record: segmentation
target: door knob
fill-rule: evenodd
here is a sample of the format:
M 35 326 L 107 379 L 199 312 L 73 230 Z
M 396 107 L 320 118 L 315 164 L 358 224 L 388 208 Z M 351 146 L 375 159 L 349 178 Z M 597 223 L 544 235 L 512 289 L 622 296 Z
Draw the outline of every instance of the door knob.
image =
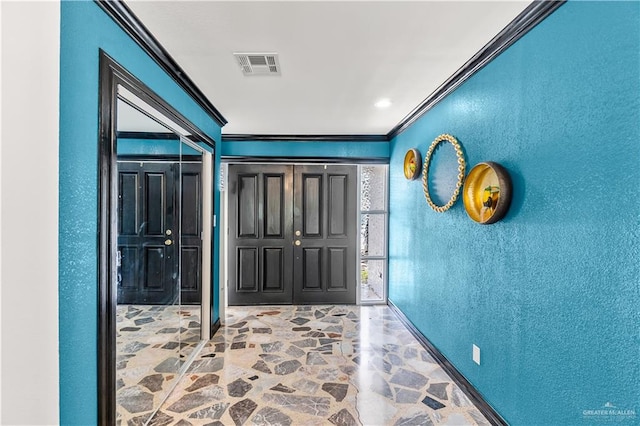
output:
M 295 235 L 298 236 L 302 235 L 301 234 L 301 232 L 302 231 L 299 230 L 295 231 Z
M 172 244 L 172 240 L 170 239 L 166 239 L 164 243 L 166 246 L 170 246 Z
M 172 231 L 171 229 L 168 229 L 165 231 L 166 235 L 170 236 L 168 235 L 172 235 Z
M 296 240 L 295 243 L 296 246 L 300 246 L 301 245 L 301 241 L 300 240 Z

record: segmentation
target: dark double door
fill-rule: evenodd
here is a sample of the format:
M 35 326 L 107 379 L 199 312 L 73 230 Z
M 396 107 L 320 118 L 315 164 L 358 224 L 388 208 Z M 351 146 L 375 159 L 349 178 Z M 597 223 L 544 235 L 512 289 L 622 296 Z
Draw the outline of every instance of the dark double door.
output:
M 331 165 L 241 165 L 229 165 L 229 305 L 356 303 L 356 246 L 357 166 Z
M 202 215 L 201 162 L 147 161 L 118 160 L 118 276 L 117 299 L 119 304 L 199 304 L 201 299 L 201 245 Z

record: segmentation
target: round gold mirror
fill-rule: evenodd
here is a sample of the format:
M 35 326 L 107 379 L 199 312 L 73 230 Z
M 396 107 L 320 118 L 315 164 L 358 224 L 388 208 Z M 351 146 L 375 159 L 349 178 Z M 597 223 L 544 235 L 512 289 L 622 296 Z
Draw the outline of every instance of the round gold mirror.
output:
M 404 158 L 404 174 L 407 180 L 414 180 L 418 178 L 420 174 L 421 168 L 422 163 L 420 154 L 417 149 L 413 148 L 408 150 Z
M 472 220 L 482 224 L 492 224 L 503 218 L 507 211 L 510 205 L 512 193 L 512 186 L 510 177 L 508 173 L 500 164 L 493 162 L 486 162 L 478 164 L 472 168 L 465 181 L 463 193 L 463 202 L 467 213 Z
M 437 212 L 443 212 L 451 208 L 455 203 L 459 195 L 464 181 L 466 165 L 461 145 L 456 138 L 449 134 L 440 134 L 431 144 L 426 154 L 423 169 L 423 188 L 426 200 L 430 207 Z M 456 156 L 450 162 L 442 161 L 438 170 L 430 170 L 437 152 L 443 152 L 440 148 L 450 144 Z M 440 193 L 444 192 L 446 196 L 441 195 L 436 196 L 442 200 L 434 199 L 434 195 L 435 190 Z M 457 176 L 455 175 L 456 169 L 457 165 Z M 444 202 L 448 196 L 448 201 Z

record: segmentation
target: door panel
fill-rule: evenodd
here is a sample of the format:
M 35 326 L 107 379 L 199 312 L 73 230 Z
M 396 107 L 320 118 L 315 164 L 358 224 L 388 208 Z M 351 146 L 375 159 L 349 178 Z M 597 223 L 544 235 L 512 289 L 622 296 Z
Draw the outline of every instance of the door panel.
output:
M 238 237 L 245 238 L 259 238 L 258 233 L 258 210 L 260 206 L 258 196 L 258 180 L 260 176 L 257 174 L 239 175 L 238 196 L 238 206 L 240 207 L 237 212 L 238 231 Z
M 167 175 L 164 171 L 159 173 L 151 172 L 144 170 L 144 177 L 146 182 L 145 188 L 143 212 L 144 217 L 143 221 L 146 225 L 145 235 L 150 236 L 164 236 L 165 230 L 171 228 L 165 228 L 165 224 L 166 216 L 174 214 L 172 210 L 174 194 L 167 194 Z M 170 178 L 174 178 L 172 172 Z
M 165 251 L 164 246 L 154 245 L 149 245 L 143 246 L 144 254 L 144 281 L 143 291 L 160 292 L 164 291 L 163 277 L 165 276 L 165 268 L 164 255 Z
M 185 247 L 184 245 L 180 248 L 182 249 L 181 262 L 181 272 L 182 298 L 181 302 L 185 303 L 186 294 L 194 291 L 199 293 L 201 278 L 200 280 L 201 270 L 200 266 L 201 262 L 201 255 L 199 247 Z
M 328 212 L 329 216 L 329 237 L 340 237 L 345 238 L 347 235 L 347 230 L 348 226 L 347 221 L 347 210 L 343 207 L 347 205 L 347 186 L 348 182 L 346 176 L 338 175 L 340 176 L 329 176 L 329 208 Z
M 322 266 L 322 250 L 319 248 L 304 248 L 300 250 L 302 254 L 302 262 L 301 267 L 303 271 L 301 286 L 303 291 L 321 291 L 323 275 Z
M 139 260 L 139 250 L 137 246 L 129 246 L 119 245 L 119 257 L 121 265 L 119 277 L 119 285 L 118 287 L 120 293 L 120 287 L 123 292 L 137 291 L 138 282 Z M 125 262 L 121 261 L 126 258 Z
M 284 200 L 285 196 L 284 191 L 285 190 L 284 179 L 282 175 L 265 175 L 265 200 L 266 204 L 265 213 L 265 237 L 270 238 L 283 238 L 284 217 L 283 215 L 284 207 Z
M 258 270 L 258 248 L 252 247 L 238 247 L 237 250 L 238 259 L 237 270 L 238 274 L 237 287 L 237 292 L 258 292 L 258 281 L 259 279 L 257 274 Z
M 120 203 L 118 223 L 118 234 L 131 236 L 137 234 L 139 218 L 138 212 L 141 208 L 139 204 L 138 183 L 139 174 L 137 170 L 133 172 L 120 172 L 119 187 L 119 191 Z
M 270 291 L 283 292 L 284 290 L 283 284 L 284 270 L 284 265 L 283 250 L 280 248 L 264 248 L 264 291 Z
M 300 181 L 302 184 L 302 198 L 301 207 L 303 212 L 302 235 L 307 238 L 312 237 L 320 237 L 322 234 L 321 212 L 322 208 L 322 184 L 323 182 L 322 175 L 305 174 L 303 179 Z
M 200 304 L 202 295 L 202 216 L 203 198 L 201 181 L 202 163 L 198 161 L 194 162 L 183 162 L 181 164 L 181 190 L 180 231 L 181 235 L 180 242 L 180 260 L 181 304 Z
M 267 304 L 291 304 L 292 284 L 291 262 L 287 261 L 292 255 L 292 208 L 292 167 L 279 165 L 231 165 L 229 169 L 229 221 L 230 225 L 229 238 L 229 305 Z
M 347 290 L 347 250 L 343 248 L 328 247 L 329 259 L 328 266 L 330 271 L 327 291 L 342 290 Z
M 302 230 L 300 244 L 294 246 L 293 268 L 294 272 L 293 304 L 322 303 L 356 303 L 356 248 L 357 234 L 356 221 L 357 195 L 357 166 L 330 165 L 295 166 L 294 179 L 294 204 L 302 209 L 295 209 L 294 222 L 294 230 Z

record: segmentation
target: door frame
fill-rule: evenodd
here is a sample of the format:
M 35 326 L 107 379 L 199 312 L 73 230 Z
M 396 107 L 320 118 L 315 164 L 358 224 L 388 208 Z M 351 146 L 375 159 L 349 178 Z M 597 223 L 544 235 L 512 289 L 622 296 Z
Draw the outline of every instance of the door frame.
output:
M 115 425 L 116 415 L 116 320 L 117 297 L 116 288 L 112 284 L 117 273 L 116 267 L 117 251 L 117 200 L 118 194 L 116 113 L 119 86 L 148 104 L 188 132 L 193 138 L 210 149 L 215 150 L 215 141 L 209 137 L 147 86 L 115 61 L 100 48 L 99 55 L 99 90 L 98 179 L 98 317 L 98 421 L 99 425 Z M 208 263 L 209 271 L 203 271 L 203 284 L 202 305 L 207 312 L 203 309 L 201 321 L 201 332 L 211 337 L 215 328 L 211 323 L 212 298 L 211 289 L 211 269 L 213 265 L 212 215 L 213 209 L 213 162 L 211 152 L 181 135 L 181 140 L 203 153 L 203 203 L 206 196 L 209 201 L 206 205 L 209 211 L 203 210 L 203 228 L 208 222 L 208 240 L 203 240 L 203 265 Z M 210 251 L 205 259 L 205 247 Z M 207 171 L 210 179 L 206 181 L 205 171 Z M 207 236 L 205 231 L 203 237 Z
M 232 164 L 253 164 L 258 166 L 263 164 L 298 165 L 320 164 L 347 165 L 361 166 L 366 165 L 389 165 L 388 159 L 372 158 L 322 158 L 290 157 L 222 157 L 220 167 L 220 225 L 222 230 L 220 234 L 219 291 L 219 308 L 221 325 L 225 323 L 225 310 L 228 306 L 228 296 L 229 274 L 228 261 L 229 203 L 228 178 L 228 166 Z M 367 305 L 373 303 L 361 303 L 360 269 L 357 265 L 356 272 L 356 305 Z M 357 209 L 358 218 L 356 222 L 359 229 L 361 197 L 360 167 L 358 167 L 357 190 Z M 360 232 L 357 231 L 357 245 L 356 254 L 357 264 L 360 265 Z M 383 303 L 386 304 L 386 287 L 385 290 L 385 299 Z M 388 192 L 385 197 L 388 203 Z M 380 304 L 379 301 L 372 304 Z M 389 285 L 385 281 L 385 286 Z M 389 175 L 387 170 L 387 179 Z

